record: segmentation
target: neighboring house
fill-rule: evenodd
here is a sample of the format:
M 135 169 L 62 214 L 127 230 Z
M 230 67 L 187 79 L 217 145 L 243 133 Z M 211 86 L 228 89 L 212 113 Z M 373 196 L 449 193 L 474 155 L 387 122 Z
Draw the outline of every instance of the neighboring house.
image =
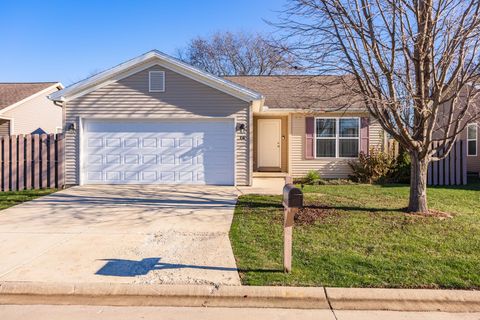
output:
M 62 128 L 62 107 L 48 99 L 48 95 L 64 88 L 59 82 L 37 82 L 35 83 L 0 83 L 0 135 L 35 134 L 60 132 Z
M 370 147 L 382 147 L 384 142 L 383 132 L 378 124 L 370 118 L 364 107 L 342 91 L 339 84 L 346 79 L 338 77 L 323 78 L 321 89 L 309 86 L 303 91 L 298 87 L 307 77 L 231 77 L 227 80 L 214 76 L 157 51 L 152 51 L 50 95 L 50 99 L 64 105 L 66 138 L 66 184 L 73 184 L 153 184 L 157 183 L 251 185 L 253 175 L 265 170 L 268 174 L 302 176 L 310 170 L 319 170 L 324 177 L 346 177 L 350 172 L 347 162 L 357 157 L 360 151 L 367 152 Z M 352 104 L 348 111 L 338 109 L 345 104 Z
M 466 130 L 461 134 L 460 138 L 466 142 L 467 150 L 467 172 L 473 174 L 480 175 L 480 129 L 480 120 L 472 123 L 468 124 Z
M 467 177 L 467 174 L 471 174 L 480 175 L 480 154 L 479 150 L 480 146 L 480 120 L 478 120 L 480 116 L 480 97 L 468 99 L 469 105 L 463 116 L 463 120 L 458 125 L 466 128 L 456 137 L 456 142 L 462 141 L 462 148 L 460 151 L 460 144 L 456 143 L 448 157 L 448 163 L 441 162 L 435 165 L 440 166 L 439 174 L 441 175 L 443 170 L 445 175 L 453 175 L 454 172 L 459 172 L 462 176 Z M 451 104 L 446 102 L 439 109 L 437 119 L 437 125 L 434 129 L 433 136 L 436 139 L 442 139 L 446 136 L 445 131 L 448 130 L 448 122 L 459 117 L 454 114 L 460 111 L 455 111 L 452 117 L 450 116 Z M 466 95 L 461 91 L 457 99 L 458 103 L 466 103 L 467 99 Z M 469 94 L 475 94 L 469 90 Z M 473 121 L 470 119 L 478 119 Z

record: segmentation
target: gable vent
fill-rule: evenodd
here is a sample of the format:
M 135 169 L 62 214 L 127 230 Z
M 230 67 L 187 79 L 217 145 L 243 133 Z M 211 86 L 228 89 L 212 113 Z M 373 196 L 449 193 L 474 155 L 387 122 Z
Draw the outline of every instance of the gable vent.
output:
M 152 92 L 164 92 L 165 90 L 165 72 L 163 71 L 150 71 L 149 74 L 149 91 Z

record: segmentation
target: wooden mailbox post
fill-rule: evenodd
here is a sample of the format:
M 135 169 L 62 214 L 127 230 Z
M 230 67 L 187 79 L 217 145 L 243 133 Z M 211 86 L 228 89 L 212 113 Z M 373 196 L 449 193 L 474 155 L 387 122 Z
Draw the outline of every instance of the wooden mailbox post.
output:
M 297 188 L 292 184 L 290 179 L 286 178 L 286 183 L 283 189 L 284 222 L 284 255 L 283 253 L 284 271 L 290 273 L 291 272 L 292 260 L 292 239 L 294 219 L 295 214 L 303 207 L 303 194 L 301 190 Z

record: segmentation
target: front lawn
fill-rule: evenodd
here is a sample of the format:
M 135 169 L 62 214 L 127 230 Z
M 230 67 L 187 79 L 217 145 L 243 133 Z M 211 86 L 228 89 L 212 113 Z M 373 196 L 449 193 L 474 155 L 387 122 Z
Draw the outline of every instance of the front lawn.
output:
M 0 210 L 2 210 L 15 205 L 28 201 L 32 200 L 41 196 L 47 195 L 51 193 L 57 191 L 53 189 L 43 189 L 41 190 L 26 190 L 20 191 L 0 192 Z
M 417 288 L 480 288 L 480 183 L 476 182 L 467 186 L 451 188 L 430 188 L 428 194 L 430 207 L 436 210 L 450 213 L 453 218 L 421 217 L 404 214 L 402 208 L 406 208 L 409 188 L 404 185 L 339 185 L 305 186 L 305 205 L 326 207 L 313 223 L 297 223 L 294 228 L 293 271 L 287 275 L 282 272 L 282 240 L 283 210 L 281 204 L 281 196 L 248 195 L 240 197 L 236 208 L 230 235 L 231 242 L 243 283 L 249 285 L 333 286 L 342 287 L 394 287 Z

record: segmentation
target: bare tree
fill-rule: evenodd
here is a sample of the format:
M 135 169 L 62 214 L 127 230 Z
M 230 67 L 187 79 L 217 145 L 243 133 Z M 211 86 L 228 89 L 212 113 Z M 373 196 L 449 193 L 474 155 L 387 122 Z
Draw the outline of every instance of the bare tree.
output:
M 479 118 L 479 111 L 475 102 L 479 68 L 479 18 L 480 0 L 290 0 L 277 25 L 284 40 L 290 40 L 291 53 L 304 62 L 306 66 L 319 72 L 328 72 L 352 74 L 356 80 L 355 90 L 361 97 L 368 110 L 379 122 L 383 128 L 409 152 L 412 162 L 409 205 L 408 211 L 428 213 L 426 190 L 427 186 L 427 169 L 430 162 L 439 160 L 450 151 L 459 133 L 465 128 L 466 124 Z
M 291 55 L 280 45 L 276 44 L 275 46 L 271 44 L 272 39 L 260 34 L 237 33 L 225 32 L 218 32 L 208 37 L 198 37 L 192 40 L 185 48 L 178 50 L 177 55 L 179 59 L 213 74 L 221 76 L 226 75 L 266 75 L 279 74 L 291 72 L 294 62 Z

